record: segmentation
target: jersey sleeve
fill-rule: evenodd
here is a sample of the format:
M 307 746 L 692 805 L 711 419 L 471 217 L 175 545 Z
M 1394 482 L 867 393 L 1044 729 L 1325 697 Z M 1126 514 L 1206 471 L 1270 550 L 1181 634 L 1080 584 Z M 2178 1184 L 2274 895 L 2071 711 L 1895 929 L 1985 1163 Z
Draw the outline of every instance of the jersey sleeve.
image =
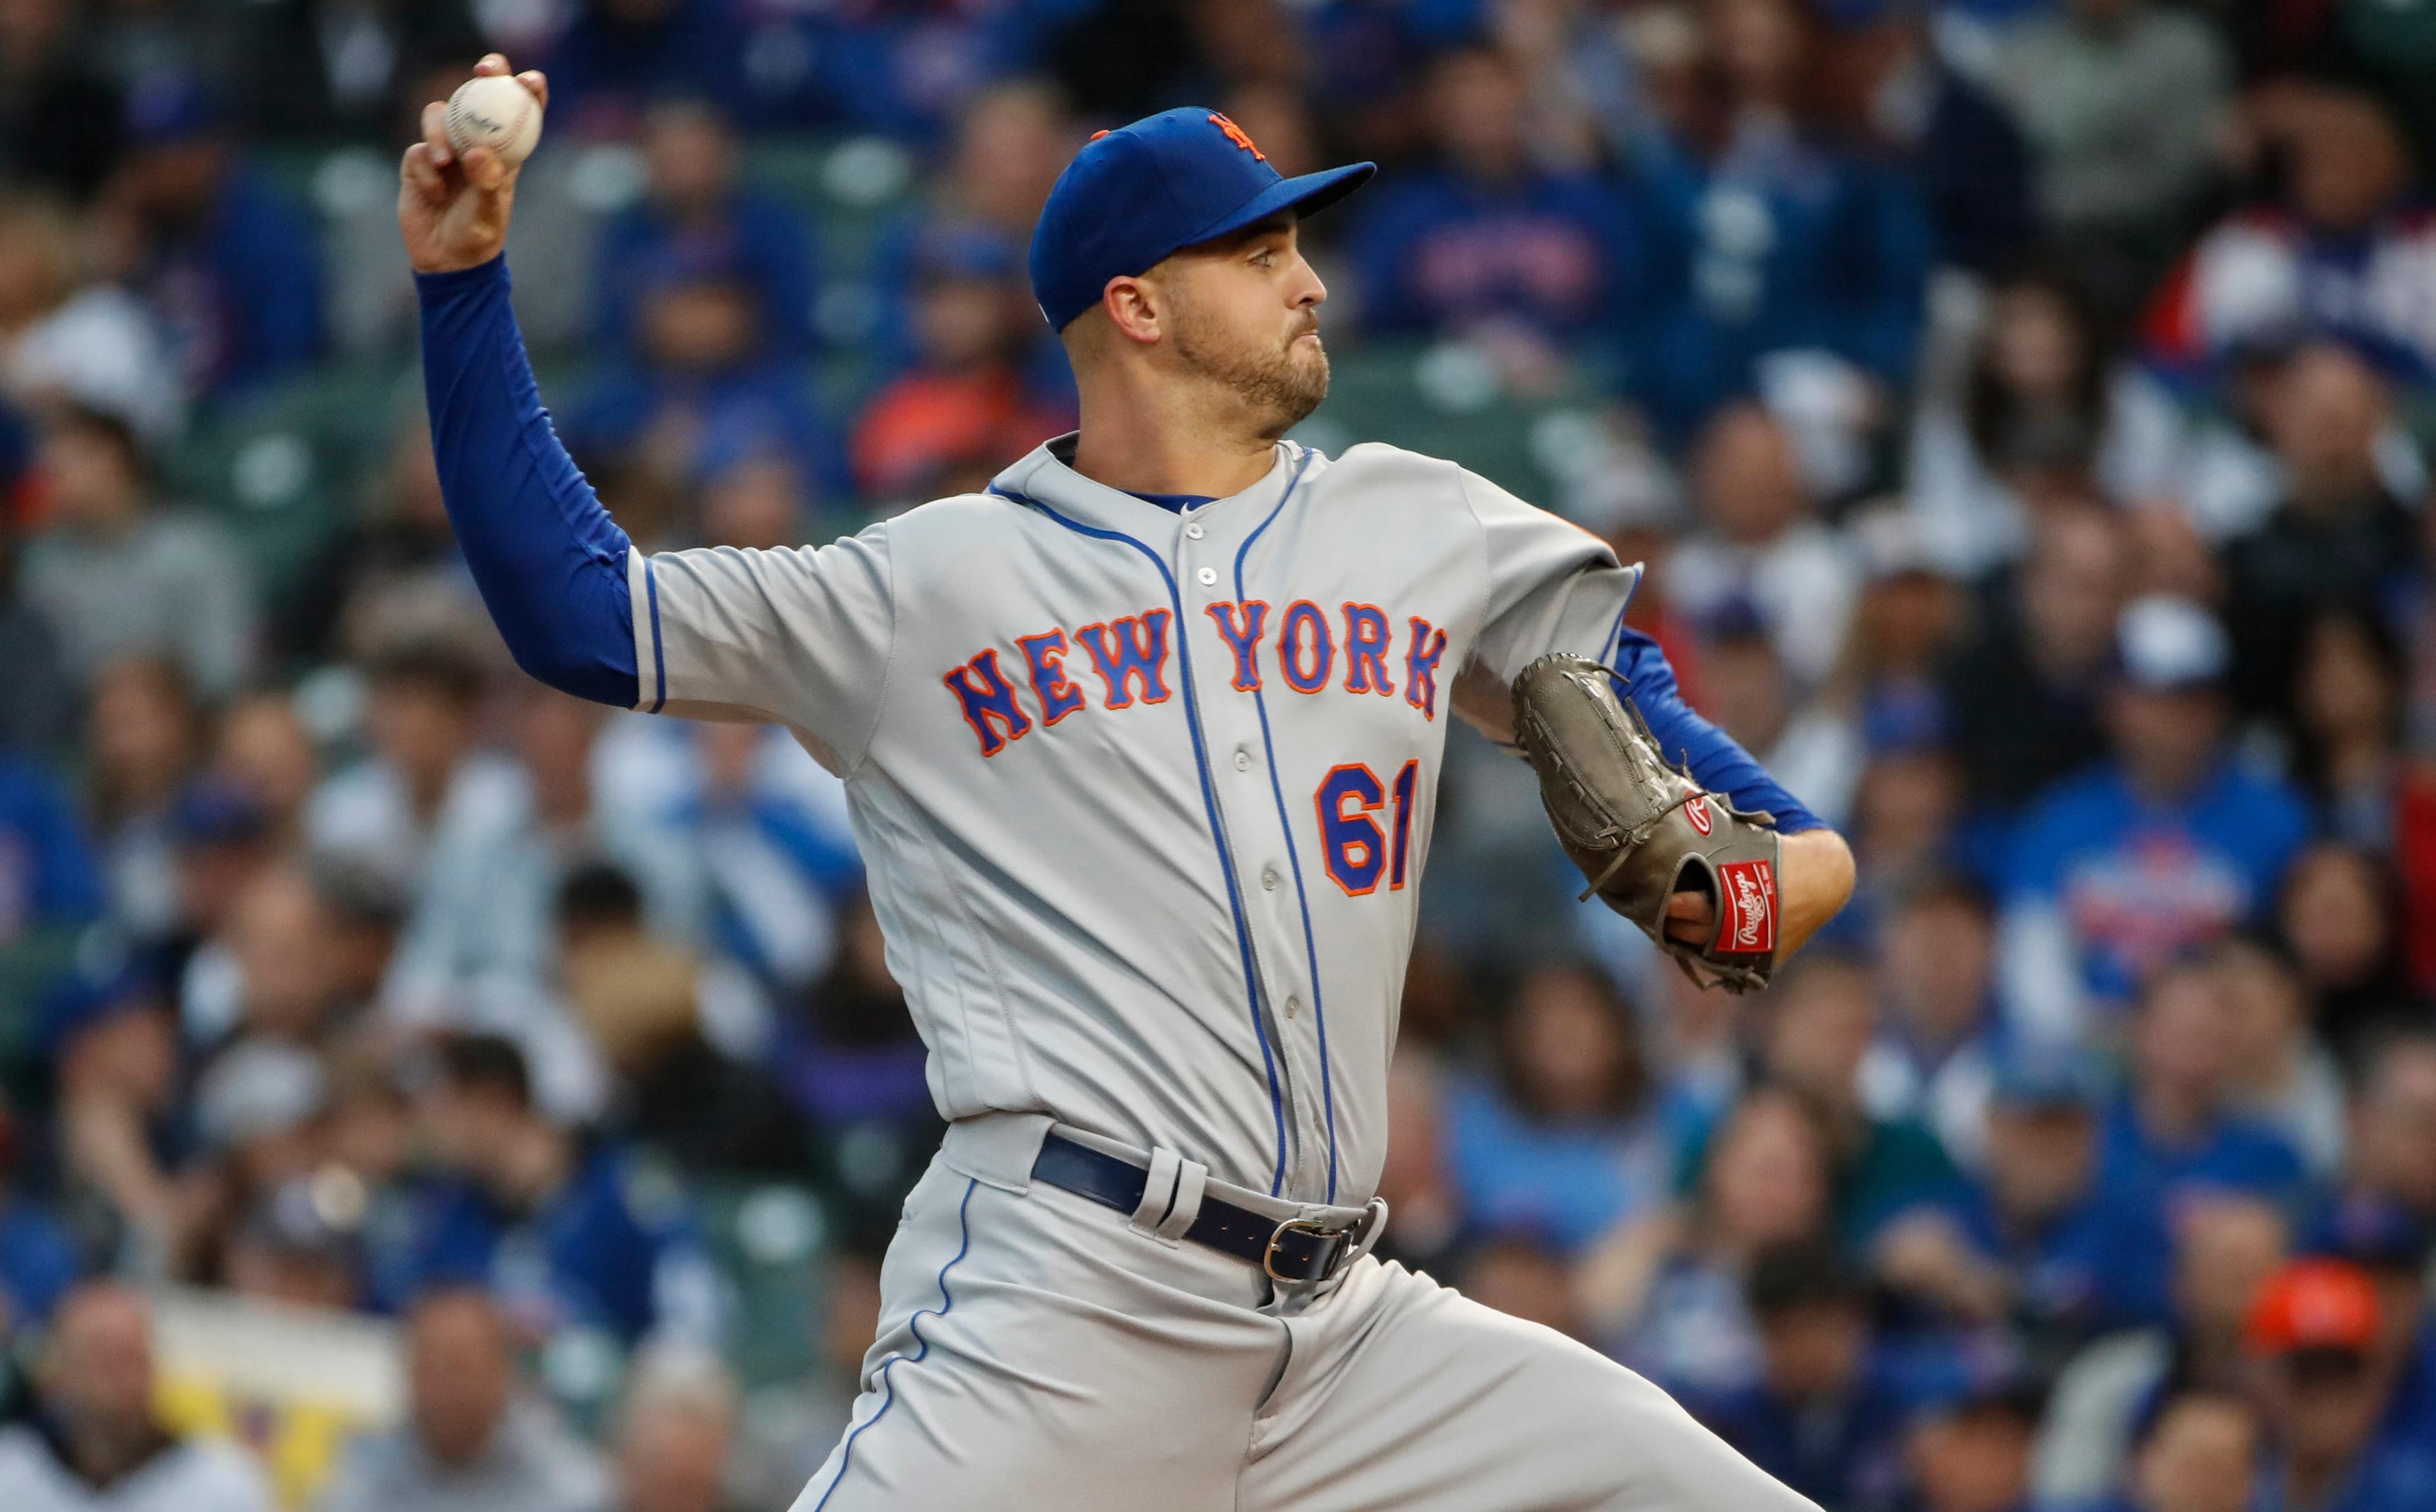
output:
M 1621 693 L 1632 700 L 1666 758 L 1686 766 L 1704 789 L 1726 795 L 1739 809 L 1768 812 L 1786 834 L 1822 826 L 1820 822 L 1739 744 L 1684 703 L 1674 672 L 1656 641 L 1622 622 L 1641 568 L 1624 566 L 1599 538 L 1467 472 L 1460 475 L 1468 501 L 1484 533 L 1488 599 L 1478 641 L 1455 690 L 1456 710 L 1494 739 L 1511 741 L 1511 682 L 1532 660 L 1564 651 L 1613 668 Z
M 1457 698 L 1457 709 L 1499 739 L 1510 736 L 1510 714 L 1501 706 L 1513 679 L 1530 663 L 1552 652 L 1566 652 L 1605 662 L 1610 658 L 1622 615 L 1638 582 L 1640 568 L 1622 566 L 1605 541 L 1469 472 L 1458 470 L 1460 488 L 1482 536 L 1485 600 L 1478 634 Z
M 777 721 L 809 738 L 824 764 L 843 774 L 861 761 L 877 723 L 895 641 L 895 599 L 888 526 L 883 522 L 826 547 L 755 550 L 721 547 L 630 557 L 636 655 L 645 710 L 703 718 Z

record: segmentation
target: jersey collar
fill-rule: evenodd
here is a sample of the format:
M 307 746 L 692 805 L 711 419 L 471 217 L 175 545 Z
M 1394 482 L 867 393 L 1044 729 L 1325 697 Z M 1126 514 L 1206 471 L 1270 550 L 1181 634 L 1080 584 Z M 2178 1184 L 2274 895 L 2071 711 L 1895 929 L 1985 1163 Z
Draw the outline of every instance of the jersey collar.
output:
M 1178 513 L 1085 477 L 1069 466 L 1076 432 L 1045 442 L 996 477 L 990 491 L 1022 500 L 1034 500 L 1089 526 L 1163 541 L 1179 527 Z M 1239 494 L 1221 497 L 1190 513 L 1192 520 L 1209 520 L 1221 512 L 1246 513 L 1257 519 L 1280 498 L 1303 452 L 1296 443 L 1278 442 L 1272 467 L 1262 478 Z M 1249 501 L 1249 509 L 1237 509 L 1238 501 Z

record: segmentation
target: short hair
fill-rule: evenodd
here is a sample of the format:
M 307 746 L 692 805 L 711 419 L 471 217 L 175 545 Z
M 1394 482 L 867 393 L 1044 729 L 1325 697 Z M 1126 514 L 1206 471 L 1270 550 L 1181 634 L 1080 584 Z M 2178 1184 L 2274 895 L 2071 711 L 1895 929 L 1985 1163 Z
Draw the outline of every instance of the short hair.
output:
M 1746 1290 L 1752 1314 L 1763 1322 L 1817 1308 L 1860 1311 L 1869 1305 L 1869 1287 L 1831 1244 L 1810 1242 L 1798 1242 L 1770 1247 L 1754 1260 Z
M 470 652 L 439 638 L 418 638 L 386 646 L 374 652 L 366 661 L 365 671 L 368 682 L 376 687 L 411 686 L 427 690 L 463 707 L 478 703 L 487 681 L 484 669 Z
M 513 1040 L 497 1034 L 465 1034 L 450 1035 L 441 1040 L 436 1051 L 440 1078 L 448 1088 L 461 1092 L 490 1093 L 505 1097 L 521 1107 L 532 1107 L 532 1092 L 530 1070 L 524 1053 Z
M 640 889 L 626 871 L 603 861 L 578 866 L 565 880 L 557 893 L 555 913 L 561 929 L 591 927 L 630 927 L 641 921 L 643 912 Z

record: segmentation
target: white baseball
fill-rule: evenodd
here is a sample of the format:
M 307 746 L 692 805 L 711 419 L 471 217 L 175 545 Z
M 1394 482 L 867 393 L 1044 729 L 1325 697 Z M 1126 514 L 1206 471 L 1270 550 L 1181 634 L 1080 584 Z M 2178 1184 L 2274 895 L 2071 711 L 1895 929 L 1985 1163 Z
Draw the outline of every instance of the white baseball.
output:
M 533 95 L 512 76 L 496 75 L 472 78 L 454 92 L 446 105 L 445 130 L 449 142 L 461 153 L 480 146 L 491 149 L 510 167 L 523 162 L 539 141 L 543 112 Z

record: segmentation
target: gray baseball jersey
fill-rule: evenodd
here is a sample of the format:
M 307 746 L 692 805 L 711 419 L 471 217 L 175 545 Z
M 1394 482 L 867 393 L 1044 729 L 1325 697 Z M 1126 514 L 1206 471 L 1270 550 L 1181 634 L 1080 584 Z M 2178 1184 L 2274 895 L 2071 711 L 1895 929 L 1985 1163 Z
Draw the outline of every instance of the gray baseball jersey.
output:
M 1005 470 L 986 493 L 938 500 L 823 548 L 751 552 L 722 548 L 629 558 L 644 709 L 783 721 L 844 781 L 890 961 L 930 1050 L 929 1083 L 943 1116 L 1037 1111 L 1133 1144 L 1174 1149 L 1236 1184 L 1306 1203 L 1358 1204 L 1373 1191 L 1386 1149 L 1389 1065 L 1448 721 L 1458 713 L 1502 734 L 1509 679 L 1551 650 L 1608 658 L 1637 576 L 1594 537 L 1451 463 L 1372 443 L 1333 459 L 1288 443 L 1254 487 L 1180 514 L 1077 475 L 1053 442 Z

